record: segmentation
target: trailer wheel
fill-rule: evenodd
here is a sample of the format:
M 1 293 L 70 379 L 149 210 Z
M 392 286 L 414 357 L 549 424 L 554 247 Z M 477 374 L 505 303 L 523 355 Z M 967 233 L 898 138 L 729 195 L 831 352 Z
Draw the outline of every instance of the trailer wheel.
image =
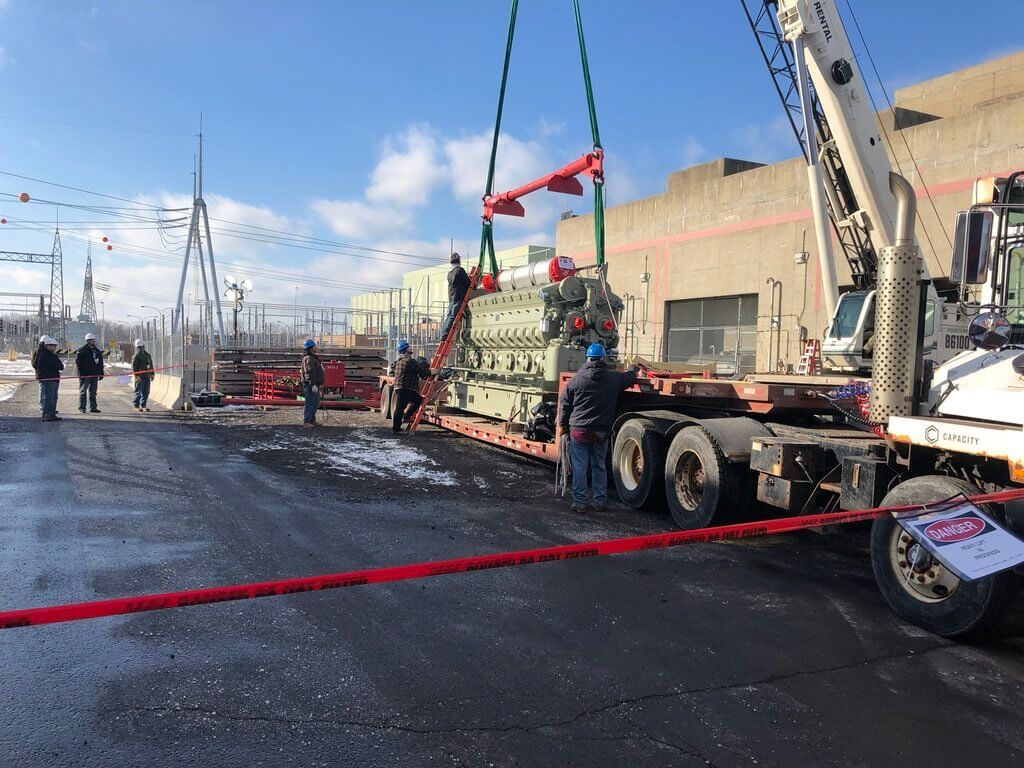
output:
M 617 494 L 624 503 L 634 508 L 653 508 L 661 505 L 664 497 L 665 440 L 654 428 L 651 421 L 644 419 L 630 419 L 617 431 L 612 449 L 612 472 Z
M 1006 611 L 1016 591 L 1017 580 L 1011 572 L 1005 572 L 971 582 L 962 581 L 926 552 L 918 548 L 913 539 L 890 515 L 874 521 L 871 533 L 871 560 L 876 583 L 892 610 L 903 619 L 944 637 L 958 637 L 980 634 L 994 626 Z M 923 476 L 904 481 L 883 498 L 882 506 L 922 503 L 941 500 L 962 492 L 977 493 L 977 488 L 963 481 L 945 476 Z M 996 514 L 992 505 L 983 505 L 986 512 Z
M 665 464 L 664 489 L 670 512 L 677 525 L 684 530 L 705 527 L 711 524 L 722 524 L 736 518 L 742 505 L 743 493 L 741 480 L 713 437 L 703 427 L 691 426 L 677 432 L 668 450 Z
M 380 412 L 384 419 L 392 419 L 392 409 L 393 389 L 391 384 L 385 384 L 381 389 L 380 408 Z

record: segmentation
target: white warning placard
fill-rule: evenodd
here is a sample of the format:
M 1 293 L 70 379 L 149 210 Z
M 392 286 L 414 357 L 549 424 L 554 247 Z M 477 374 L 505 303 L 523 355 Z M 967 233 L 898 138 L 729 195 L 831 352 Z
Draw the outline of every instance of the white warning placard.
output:
M 956 575 L 968 581 L 982 578 L 1024 563 L 1024 542 L 1011 533 L 963 496 L 942 503 L 925 514 L 899 518 L 899 522 L 913 537 Z

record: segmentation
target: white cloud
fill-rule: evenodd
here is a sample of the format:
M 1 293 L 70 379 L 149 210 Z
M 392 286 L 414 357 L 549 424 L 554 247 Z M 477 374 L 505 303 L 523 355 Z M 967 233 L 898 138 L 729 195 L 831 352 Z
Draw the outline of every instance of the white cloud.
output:
M 395 208 L 379 205 L 373 205 L 357 200 L 333 200 L 317 199 L 311 205 L 312 209 L 331 229 L 339 237 L 361 240 L 401 232 L 409 229 L 410 219 L 408 212 Z
M 727 153 L 736 158 L 764 163 L 772 163 L 780 160 L 797 156 L 800 151 L 790 123 L 785 116 L 780 115 L 767 122 L 748 124 L 732 131 L 728 143 L 730 148 Z
M 453 194 L 457 199 L 478 201 L 484 188 L 490 155 L 492 136 L 487 133 L 447 140 L 444 145 L 445 154 L 448 160 L 450 177 Z M 523 141 L 504 133 L 499 138 L 494 187 L 496 192 L 519 185 L 554 169 L 546 162 L 544 148 L 537 142 Z
M 558 122 L 550 121 L 542 116 L 537 123 L 537 130 L 542 136 L 547 137 L 562 134 L 566 126 L 564 122 Z
M 693 136 L 686 136 L 683 141 L 682 149 L 683 167 L 689 167 L 701 163 L 708 159 L 708 153 L 706 147 Z
M 388 203 L 412 207 L 421 206 L 427 203 L 435 187 L 446 178 L 447 170 L 439 161 L 437 142 L 427 126 L 411 126 L 400 138 L 397 143 L 389 138 L 385 141 L 383 154 L 371 174 L 371 184 L 365 191 L 366 200 L 378 203 Z

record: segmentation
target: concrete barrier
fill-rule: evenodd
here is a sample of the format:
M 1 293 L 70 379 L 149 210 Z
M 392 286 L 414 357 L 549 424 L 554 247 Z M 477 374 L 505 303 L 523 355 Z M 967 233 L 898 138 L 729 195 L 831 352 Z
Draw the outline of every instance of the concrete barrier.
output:
M 156 373 L 151 384 L 149 400 L 160 404 L 170 410 L 177 410 L 183 407 L 184 393 L 183 380 L 181 376 Z M 134 390 L 134 378 L 129 376 L 129 386 Z

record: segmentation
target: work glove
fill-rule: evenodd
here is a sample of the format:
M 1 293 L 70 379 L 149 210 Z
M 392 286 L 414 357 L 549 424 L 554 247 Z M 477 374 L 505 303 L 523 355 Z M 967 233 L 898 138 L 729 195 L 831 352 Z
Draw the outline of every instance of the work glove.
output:
M 310 388 L 314 393 L 319 394 L 320 392 L 320 386 L 318 385 L 314 385 Z

